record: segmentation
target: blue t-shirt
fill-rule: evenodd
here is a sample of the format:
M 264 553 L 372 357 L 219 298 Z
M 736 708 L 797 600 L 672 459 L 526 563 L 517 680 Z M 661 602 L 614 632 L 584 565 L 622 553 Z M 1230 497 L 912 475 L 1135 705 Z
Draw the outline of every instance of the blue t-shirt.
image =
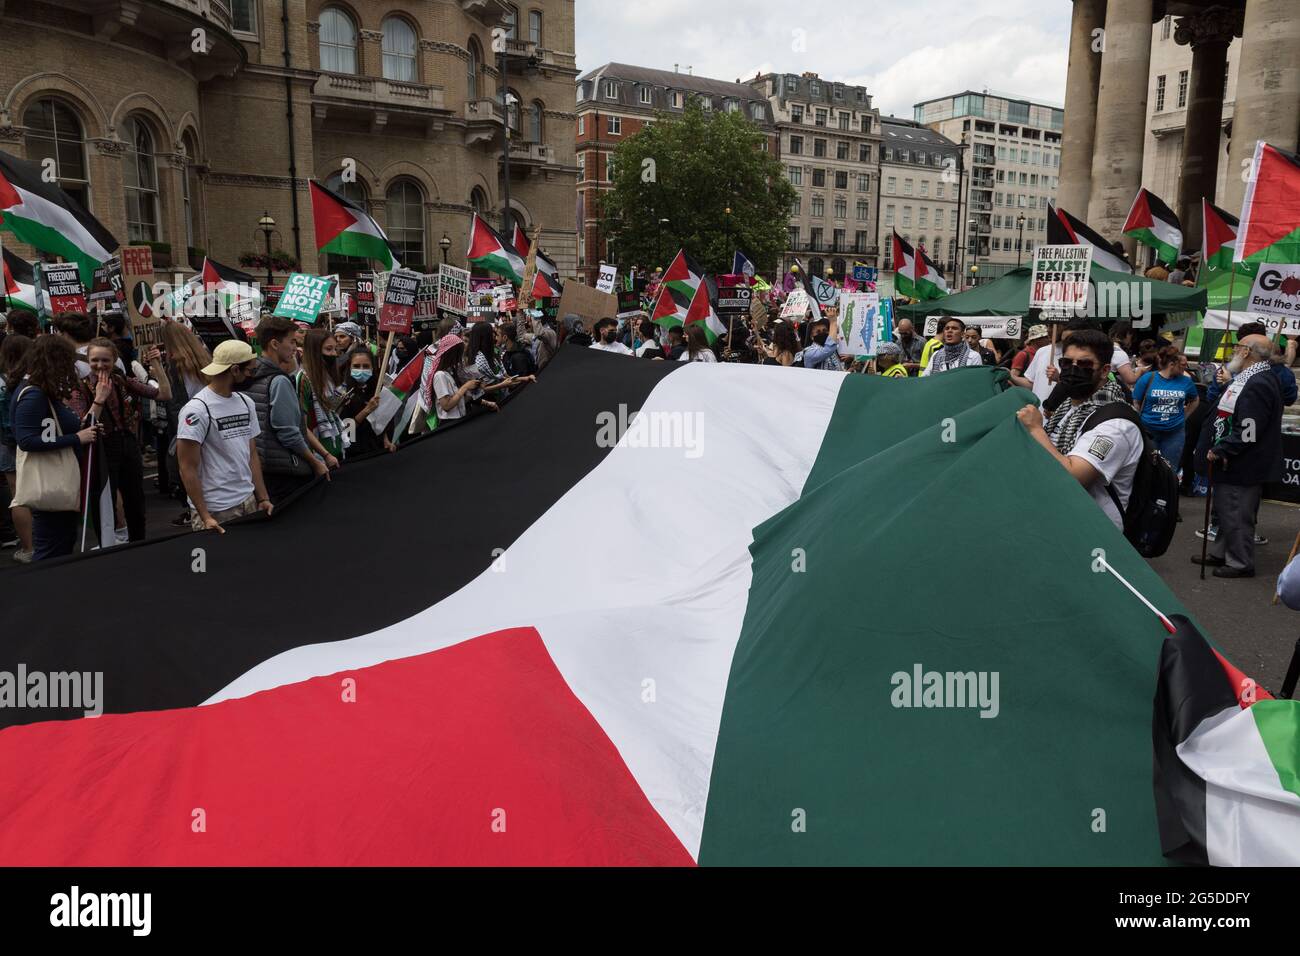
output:
M 1198 396 L 1197 387 L 1190 376 L 1183 374 L 1168 380 L 1156 371 L 1149 371 L 1140 377 L 1133 390 L 1134 401 L 1142 401 L 1141 420 L 1148 429 L 1159 432 L 1173 431 L 1184 426 L 1186 404 Z

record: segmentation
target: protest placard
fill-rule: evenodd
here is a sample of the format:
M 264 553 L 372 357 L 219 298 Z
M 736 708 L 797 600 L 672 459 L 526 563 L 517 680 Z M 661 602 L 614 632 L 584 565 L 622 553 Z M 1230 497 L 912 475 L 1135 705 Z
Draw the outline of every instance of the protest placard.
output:
M 389 275 L 382 308 L 379 317 L 379 331 L 409 334 L 414 320 L 416 303 L 422 276 L 418 273 L 404 268 L 394 271 Z
M 802 321 L 810 307 L 810 299 L 807 293 L 801 289 L 795 289 L 789 293 L 782 307 L 780 314 L 781 319 L 792 319 L 796 321 Z
M 752 289 L 746 286 L 736 285 L 725 287 L 719 284 L 716 312 L 723 318 L 731 316 L 744 316 L 750 314 L 753 298 Z
M 1029 301 L 1029 309 L 1043 309 L 1043 319 L 1060 320 L 1086 313 L 1093 251 L 1090 246 L 1072 245 L 1045 245 L 1035 249 Z
M 569 315 L 578 315 L 586 321 L 589 327 L 593 322 L 602 318 L 613 318 L 617 316 L 618 302 L 616 295 L 603 292 L 575 281 L 566 283 L 560 300 L 559 313 L 561 319 Z
M 880 336 L 879 296 L 874 293 L 854 293 L 842 292 L 839 299 L 838 315 L 836 319 L 840 327 L 840 355 L 870 357 L 876 354 Z
M 497 306 L 495 297 L 492 291 L 488 290 L 471 292 L 468 298 L 467 317 L 468 322 L 476 322 L 494 319 L 497 314 Z
M 128 246 L 121 249 L 121 269 L 128 313 L 131 322 L 134 342 L 137 351 L 162 344 L 162 322 L 154 308 L 152 293 L 153 269 L 152 247 L 146 246 Z
M 639 294 L 631 290 L 620 290 L 616 293 L 617 301 L 617 317 L 621 319 L 643 312 Z
M 50 299 L 50 313 L 56 315 L 73 312 L 83 314 L 86 310 L 86 291 L 80 276 L 79 267 L 74 263 L 54 263 L 46 262 L 42 264 L 44 288 Z
M 421 276 L 415 303 L 414 324 L 422 328 L 431 327 L 437 320 L 437 304 L 439 289 L 439 273 L 422 274 Z
M 375 274 L 371 272 L 358 273 L 356 281 L 356 288 L 355 299 L 357 306 L 357 320 L 364 326 L 370 326 L 377 323 L 378 313 L 378 308 L 375 296 Z
M 444 264 L 440 268 L 438 275 L 437 308 L 449 313 L 460 316 L 467 316 L 470 282 L 470 273 L 466 270 Z
M 600 273 L 595 288 L 599 291 L 606 293 L 613 293 L 615 284 L 617 277 L 617 266 L 601 264 L 600 269 Z
M 1248 311 L 1287 318 L 1300 317 L 1300 264 L 1278 264 L 1264 263 L 1259 267 L 1250 295 Z
M 986 315 L 982 316 L 960 316 L 961 321 L 965 323 L 966 327 L 979 329 L 980 338 L 1018 339 L 1022 332 L 1024 320 L 1022 316 L 1007 316 Z M 938 316 L 931 316 L 926 319 L 924 334 L 928 339 L 938 334 L 940 323 L 946 317 Z
M 113 257 L 94 270 L 89 302 L 97 311 L 109 313 L 119 313 L 125 309 L 125 293 L 120 258 Z
M 274 308 L 273 315 L 308 324 L 315 324 L 326 302 L 330 289 L 330 278 L 297 273 L 293 273 L 289 276 Z

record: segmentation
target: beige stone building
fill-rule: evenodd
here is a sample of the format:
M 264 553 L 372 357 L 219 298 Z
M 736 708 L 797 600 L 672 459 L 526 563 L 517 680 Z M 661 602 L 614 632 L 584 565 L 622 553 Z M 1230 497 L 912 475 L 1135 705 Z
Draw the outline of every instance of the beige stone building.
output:
M 1055 201 L 1060 170 L 1063 111 L 1060 106 L 988 91 L 967 92 L 925 101 L 914 106 L 914 118 L 960 146 L 955 178 L 962 188 L 961 221 L 956 223 L 962 233 L 952 248 L 962 248 L 962 255 L 949 258 L 959 278 L 954 288 L 995 280 L 1032 258 L 1033 249 L 1046 240 L 1048 205 Z
M 879 168 L 881 212 L 877 236 L 882 270 L 894 270 L 892 235 L 895 231 L 913 247 L 921 247 L 940 268 L 954 290 L 961 211 L 958 170 L 960 147 L 949 138 L 914 121 L 888 116 L 881 119 L 883 146 Z
M 881 252 L 878 240 L 878 178 L 882 145 L 881 118 L 866 88 L 823 79 L 817 73 L 760 75 L 747 82 L 769 101 L 779 136 L 779 156 L 798 195 L 790 214 L 788 248 L 781 266 L 784 273 L 797 257 L 816 275 L 828 270 L 840 281 L 856 260 L 878 267 Z
M 1074 0 L 1060 191 L 1060 206 L 1086 219 L 1102 235 L 1117 240 L 1138 189 L 1145 185 L 1164 199 L 1182 221 L 1185 250 L 1198 250 L 1202 240 L 1201 200 L 1204 195 L 1236 215 L 1246 188 L 1242 172 L 1259 140 L 1293 151 L 1300 136 L 1300 6 L 1289 0 Z M 1123 239 L 1131 254 L 1134 242 Z
M 463 264 L 473 209 L 501 225 L 508 185 L 510 215 L 530 230 L 541 225 L 542 243 L 566 275 L 576 271 L 574 123 L 574 0 L 437 0 L 399 5 L 364 0 L 112 0 L 26 0 L 0 5 L 0 149 L 36 161 L 53 157 L 61 185 L 79 198 L 122 243 L 153 242 L 160 271 L 198 267 L 205 251 L 229 266 L 266 246 L 256 224 L 265 211 L 278 223 L 273 245 L 297 259 L 304 270 L 355 272 L 362 262 L 318 262 L 307 181 L 314 177 L 365 205 L 386 230 L 406 262 L 431 267 L 441 260 L 440 239 L 450 239 L 449 261 Z M 506 118 L 510 126 L 509 178 L 504 153 Z

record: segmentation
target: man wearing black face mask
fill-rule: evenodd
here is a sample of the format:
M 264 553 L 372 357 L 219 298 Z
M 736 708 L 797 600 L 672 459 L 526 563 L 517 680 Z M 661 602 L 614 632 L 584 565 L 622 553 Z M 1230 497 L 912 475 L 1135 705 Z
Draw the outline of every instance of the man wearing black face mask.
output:
M 1099 506 L 1121 531 L 1124 525 L 1121 509 L 1127 506 L 1145 442 L 1135 412 L 1123 403 L 1122 395 L 1110 380 L 1112 345 L 1108 337 L 1098 330 L 1085 329 L 1072 334 L 1059 361 L 1059 382 L 1053 394 L 1063 399 L 1044 428 L 1040 409 L 1026 405 L 1016 414 L 1031 435 L 1089 491 Z M 1089 422 L 1095 412 L 1117 400 L 1126 414 L 1121 417 L 1109 417 L 1094 425 Z
M 589 348 L 624 355 L 633 355 L 632 350 L 625 345 L 618 341 L 618 324 L 616 320 L 607 318 L 599 321 L 596 326 L 596 339 Z
M 803 361 L 806 368 L 825 370 L 843 371 L 843 365 L 839 358 L 838 324 L 819 317 L 810 328 L 810 343 L 803 351 Z

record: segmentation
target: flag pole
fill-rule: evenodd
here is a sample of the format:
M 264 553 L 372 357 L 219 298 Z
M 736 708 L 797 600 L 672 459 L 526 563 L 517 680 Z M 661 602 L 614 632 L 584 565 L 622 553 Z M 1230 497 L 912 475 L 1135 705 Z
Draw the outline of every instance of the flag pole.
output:
M 1200 565 L 1200 579 L 1205 581 L 1205 571 L 1208 549 L 1213 490 L 1213 458 L 1207 456 L 1208 460 L 1207 488 L 1203 537 L 1202 558 Z
M 85 553 L 86 536 L 91 505 L 89 494 L 90 482 L 93 471 L 93 459 L 95 447 L 98 443 L 98 436 L 95 441 L 90 443 L 87 457 L 86 478 L 85 483 L 83 521 L 80 552 Z M 97 423 L 96 415 L 91 411 L 91 428 L 95 427 Z

